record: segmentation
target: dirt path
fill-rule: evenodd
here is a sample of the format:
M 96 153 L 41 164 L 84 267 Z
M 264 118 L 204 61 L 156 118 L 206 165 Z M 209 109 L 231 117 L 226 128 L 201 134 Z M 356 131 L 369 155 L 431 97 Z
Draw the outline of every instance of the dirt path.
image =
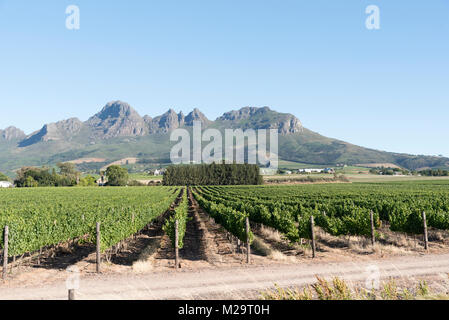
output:
M 272 287 L 275 283 L 281 286 L 301 286 L 315 282 L 317 276 L 328 278 L 338 276 L 350 282 L 364 282 L 370 274 L 370 270 L 378 267 L 382 281 L 391 277 L 406 277 L 417 280 L 426 276 L 432 276 L 442 288 L 449 288 L 449 254 L 408 257 L 401 257 L 374 261 L 330 263 L 305 263 L 301 265 L 255 266 L 214 269 L 205 269 L 196 271 L 158 272 L 142 275 L 99 275 L 82 277 L 77 295 L 77 299 L 202 299 L 221 298 L 236 299 L 257 298 L 260 291 Z M 9 287 L 7 283 L 0 286 L 0 299 L 67 299 L 67 292 L 64 281 L 60 281 L 51 285 L 27 287 Z

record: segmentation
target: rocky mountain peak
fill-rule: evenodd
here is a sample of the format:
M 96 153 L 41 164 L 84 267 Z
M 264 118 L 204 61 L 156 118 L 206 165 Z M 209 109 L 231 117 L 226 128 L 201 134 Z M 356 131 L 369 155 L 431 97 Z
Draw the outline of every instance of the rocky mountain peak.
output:
M 224 125 L 234 128 L 238 127 L 244 129 L 278 129 L 280 134 L 287 134 L 301 132 L 303 127 L 300 121 L 294 115 L 286 113 L 279 113 L 272 110 L 268 107 L 256 108 L 258 107 L 245 107 L 240 109 L 224 113 L 223 115 L 216 120 Z
M 26 136 L 26 134 L 21 130 L 13 126 L 10 126 L 3 130 L 0 130 L 0 139 L 2 139 L 8 141 L 24 139 Z
M 199 121 L 203 124 L 208 124 L 211 122 L 198 108 L 194 108 L 193 111 L 188 114 L 185 119 L 185 124 L 189 126 L 193 126 L 193 122 L 195 121 Z
M 173 129 L 175 129 L 183 125 L 184 121 L 184 116 L 181 111 L 178 115 L 171 107 L 168 111 L 160 116 L 155 117 L 150 125 L 150 133 L 165 133 Z
M 54 123 L 45 124 L 40 130 L 34 132 L 21 141 L 19 145 L 21 147 L 25 147 L 42 141 L 43 142 L 63 140 L 71 140 L 72 137 L 79 133 L 82 128 L 84 124 L 77 118 L 69 118 L 71 119 L 64 120 Z
M 127 103 L 120 101 L 113 101 L 105 105 L 101 111 L 89 119 L 86 124 L 93 129 L 93 137 L 104 139 L 122 136 L 141 136 L 147 134 L 147 127 L 143 118 Z

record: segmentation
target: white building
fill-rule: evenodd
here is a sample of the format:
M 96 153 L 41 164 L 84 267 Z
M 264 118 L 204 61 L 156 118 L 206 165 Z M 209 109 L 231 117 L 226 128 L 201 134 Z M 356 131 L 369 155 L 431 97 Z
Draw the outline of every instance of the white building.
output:
M 161 168 L 163 169 L 158 169 L 154 170 L 154 175 L 156 176 L 163 175 L 165 173 L 165 169 Z
M 0 188 L 11 188 L 15 186 L 11 183 L 12 182 L 7 181 L 0 181 Z
M 260 174 L 263 175 L 275 175 L 277 173 L 277 169 L 273 168 L 260 168 Z
M 299 172 L 302 173 L 321 173 L 325 170 L 323 169 L 300 169 Z

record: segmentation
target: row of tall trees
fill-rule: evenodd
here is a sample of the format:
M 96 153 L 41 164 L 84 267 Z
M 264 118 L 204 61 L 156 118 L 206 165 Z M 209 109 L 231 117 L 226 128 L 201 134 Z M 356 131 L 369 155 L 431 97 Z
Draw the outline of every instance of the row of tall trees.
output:
M 249 164 L 214 164 L 182 165 L 172 165 L 167 168 L 163 177 L 163 185 L 171 186 L 198 185 L 258 185 L 263 183 L 263 180 L 257 165 Z
M 420 174 L 424 176 L 449 176 L 449 170 L 435 169 L 429 169 L 425 170 L 419 171 L 419 175 Z

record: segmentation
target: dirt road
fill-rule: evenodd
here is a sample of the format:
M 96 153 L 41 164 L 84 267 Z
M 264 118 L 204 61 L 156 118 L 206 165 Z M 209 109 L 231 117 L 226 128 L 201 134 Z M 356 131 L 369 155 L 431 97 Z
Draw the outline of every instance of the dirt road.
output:
M 429 255 L 402 257 L 381 260 L 356 262 L 326 263 L 312 262 L 294 266 L 290 265 L 253 266 L 215 269 L 211 268 L 195 271 L 154 272 L 141 275 L 134 274 L 122 275 L 93 275 L 82 277 L 76 299 L 204 299 L 219 298 L 236 299 L 257 298 L 260 291 L 268 288 L 272 288 L 275 283 L 281 286 L 300 286 L 315 282 L 315 275 L 327 278 L 338 276 L 350 282 L 356 281 L 364 283 L 369 276 L 374 276 L 378 271 L 382 281 L 391 277 L 407 277 L 415 281 L 425 276 L 432 275 L 443 288 L 449 288 L 449 254 Z M 26 287 L 9 287 L 7 282 L 0 286 L 0 299 L 67 299 L 66 282 L 60 280 L 49 285 Z

